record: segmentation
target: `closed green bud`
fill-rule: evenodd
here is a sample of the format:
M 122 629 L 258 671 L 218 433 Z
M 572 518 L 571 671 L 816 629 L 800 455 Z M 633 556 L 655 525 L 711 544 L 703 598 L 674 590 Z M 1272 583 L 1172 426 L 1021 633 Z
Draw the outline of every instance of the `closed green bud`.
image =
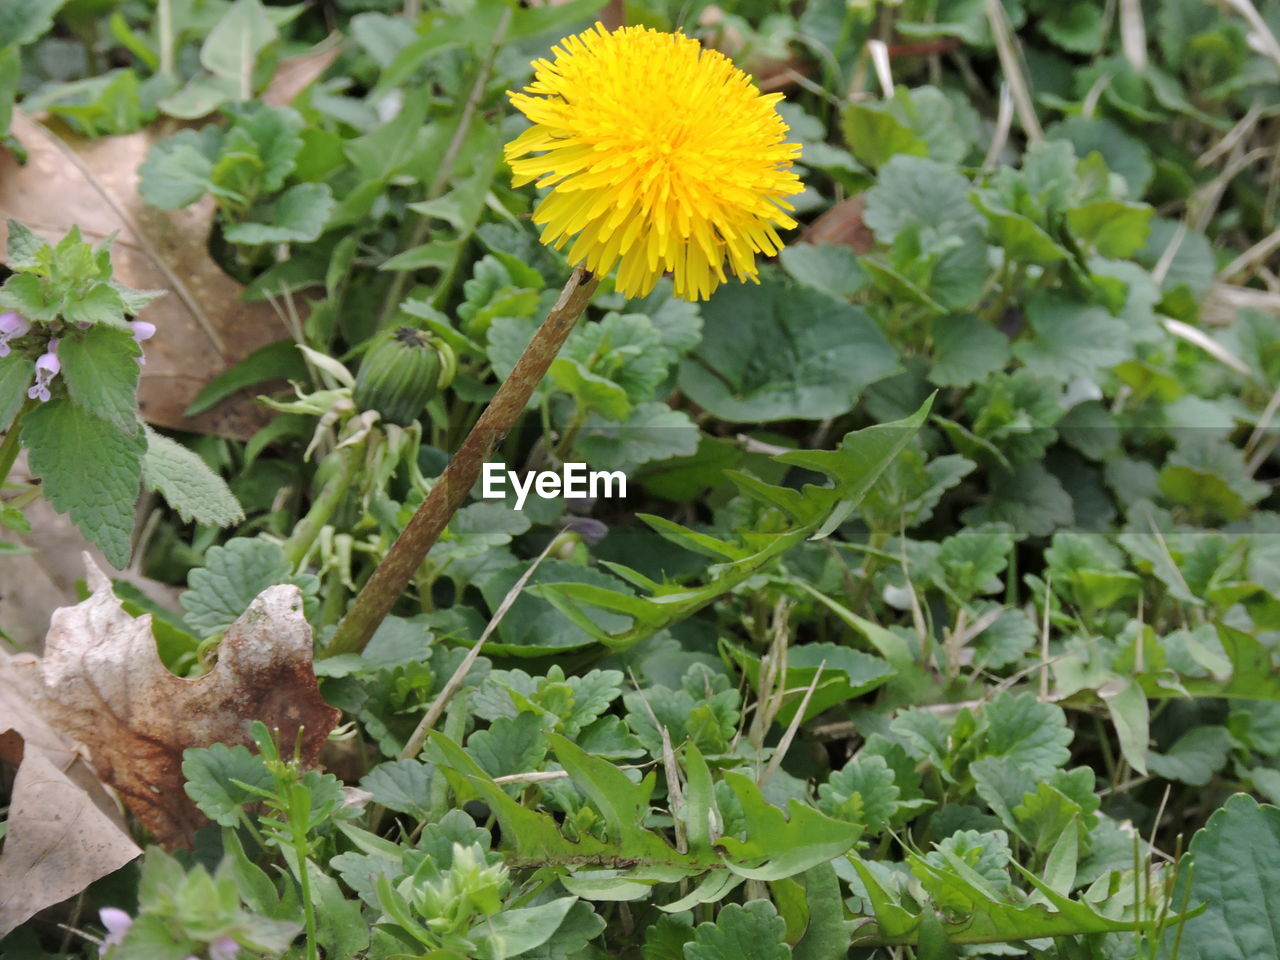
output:
M 378 334 L 359 367 L 353 399 L 360 410 L 376 410 L 384 421 L 407 427 L 421 416 L 432 397 L 452 380 L 455 364 L 452 349 L 422 330 L 402 324 Z

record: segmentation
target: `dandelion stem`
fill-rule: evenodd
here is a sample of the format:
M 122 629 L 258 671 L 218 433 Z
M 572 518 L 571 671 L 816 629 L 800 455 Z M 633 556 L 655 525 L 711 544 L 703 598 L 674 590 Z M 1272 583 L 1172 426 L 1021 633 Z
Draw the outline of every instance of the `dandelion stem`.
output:
M 533 394 L 594 293 L 599 280 L 580 267 L 574 271 L 551 310 L 516 363 L 392 547 L 355 598 L 323 654 L 327 656 L 361 651 L 412 579 L 427 554 L 479 478 L 484 463 L 521 416 Z

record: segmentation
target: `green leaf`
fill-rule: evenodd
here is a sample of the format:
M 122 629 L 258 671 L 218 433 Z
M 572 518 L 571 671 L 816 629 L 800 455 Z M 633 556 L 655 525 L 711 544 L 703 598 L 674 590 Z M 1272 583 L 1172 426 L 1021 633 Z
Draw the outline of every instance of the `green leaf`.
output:
M 934 323 L 933 349 L 934 364 L 929 373 L 929 381 L 938 386 L 970 386 L 1005 368 L 1011 356 L 1009 338 L 974 314 L 958 314 L 939 318 Z
M 820 678 L 806 708 L 804 720 L 808 720 L 827 709 L 865 694 L 887 682 L 894 674 L 894 670 L 885 660 L 860 651 L 830 643 L 808 643 L 791 648 L 788 655 L 785 676 L 785 689 L 791 692 L 782 700 L 775 720 L 784 727 L 791 722 L 802 700 L 821 670 Z M 722 640 L 721 645 L 738 664 L 754 687 L 759 691 L 761 666 L 759 658 L 727 640 Z
M 1269 493 L 1268 486 L 1253 478 L 1245 464 L 1242 452 L 1237 447 L 1211 436 L 1196 436 L 1186 440 L 1168 458 L 1159 476 L 1159 490 L 1174 503 L 1187 507 L 1200 517 L 1233 520 L 1241 519 L 1250 507 Z
M 1072 116 L 1047 128 L 1045 132 L 1048 138 L 1070 141 L 1078 158 L 1087 158 L 1095 151 L 1099 153 L 1108 168 L 1123 177 L 1128 186 L 1129 197 L 1135 200 L 1143 196 L 1154 175 L 1154 167 L 1150 158 L 1150 150 L 1143 142 L 1112 120 L 1104 118 L 1087 118 L 1083 116 Z
M 772 902 L 765 900 L 752 900 L 743 905 L 727 904 L 719 912 L 714 923 L 710 922 L 702 923 L 695 928 L 693 939 L 684 946 L 684 960 L 788 960 L 793 952 L 785 942 L 786 923 L 778 914 Z
M 303 145 L 302 132 L 306 124 L 299 112 L 287 107 L 270 107 L 260 103 L 253 103 L 236 108 L 233 112 L 234 119 L 232 129 L 247 132 L 253 143 L 260 170 L 260 182 L 255 186 L 260 193 L 272 193 L 280 189 L 289 175 L 293 172 Z
M 494 721 L 488 729 L 474 732 L 467 741 L 466 750 L 491 777 L 499 777 L 539 770 L 547 753 L 547 744 L 543 734 L 543 720 L 533 712 L 522 712 L 513 718 L 501 717 Z
M 222 527 L 230 526 L 244 519 L 243 510 L 225 481 L 217 474 L 194 452 L 173 440 L 146 428 L 147 448 L 142 467 L 143 482 L 146 486 L 159 491 L 184 521 Z
M 204 567 L 192 569 L 188 575 L 189 590 L 180 596 L 187 623 L 207 636 L 222 632 L 238 618 L 264 589 L 275 584 L 294 584 L 300 588 L 305 598 L 316 595 L 319 580 L 309 574 L 292 575 L 283 550 L 278 544 L 255 538 L 235 538 L 207 550 Z
M 236 223 L 225 228 L 224 235 L 229 242 L 252 245 L 268 243 L 308 243 L 317 240 L 323 231 L 335 204 L 330 187 L 326 184 L 304 183 L 291 186 L 263 211 L 255 211 L 254 216 L 261 217 L 261 221 Z
M 1099 692 L 1110 714 L 1123 757 L 1136 772 L 1143 776 L 1147 776 L 1147 746 L 1149 738 L 1149 706 L 1145 693 L 1137 682 L 1124 678 L 1117 689 Z
M 1232 747 L 1232 738 L 1227 729 L 1220 726 L 1201 726 L 1184 733 L 1165 753 L 1147 751 L 1147 765 L 1155 775 L 1199 787 L 1207 786 L 1216 774 L 1225 766 Z
M 543 945 L 559 928 L 576 902 L 577 897 L 563 897 L 536 906 L 503 910 L 480 920 L 468 935 L 476 942 L 475 957 L 479 960 L 505 960 L 509 957 L 522 955 Z
M 177 209 L 194 203 L 213 187 L 212 178 L 214 164 L 221 146 L 222 131 L 213 125 L 199 130 L 185 130 L 159 141 L 152 146 L 138 172 L 139 191 L 145 200 L 152 205 L 167 210 Z
M 973 196 L 973 203 L 982 214 L 986 216 L 991 236 L 995 243 L 1004 248 L 1006 259 L 1013 262 L 1023 262 L 1044 266 L 1052 266 L 1068 258 L 1070 254 L 1043 229 L 1028 217 L 1008 209 L 994 196 L 977 191 Z
M 213 379 L 203 387 L 183 414 L 188 417 L 194 417 L 206 411 L 227 397 L 242 389 L 268 380 L 281 379 L 304 380 L 308 375 L 306 364 L 294 341 L 282 340 L 261 347 Z
M 819 809 L 831 816 L 865 826 L 868 835 L 877 836 L 883 832 L 897 812 L 899 791 L 894 781 L 895 777 L 883 756 L 868 756 L 851 759 L 841 770 L 833 772 L 828 781 L 818 787 Z
M 687 617 L 743 583 L 781 554 L 807 539 L 825 537 L 849 517 L 888 464 L 905 448 L 926 418 L 933 399 L 929 399 L 911 417 L 849 433 L 836 451 L 793 451 L 775 458 L 781 463 L 803 467 L 826 475 L 835 483 L 830 487 L 804 486 L 803 491 L 767 484 L 746 474 L 732 473 L 731 478 L 748 497 L 779 511 L 791 524 L 763 538 L 746 536 L 742 547 L 729 546 L 730 551 L 742 550 L 741 558 L 718 566 L 710 582 L 692 587 L 674 584 L 645 584 L 651 596 L 647 598 L 570 583 L 549 584 L 539 591 L 595 639 L 615 649 L 624 649 Z M 624 613 L 631 622 L 624 628 L 602 629 L 590 621 L 583 604 Z M 671 530 L 657 530 L 670 538 Z M 685 536 L 678 527 L 675 538 Z
M 793 952 L 794 960 L 837 960 L 847 956 L 852 933 L 857 923 L 845 919 L 845 909 L 838 877 L 831 864 L 819 864 L 800 875 L 805 891 L 805 900 L 808 912 L 808 924 L 803 937 L 795 946 Z
M 694 929 L 689 913 L 662 914 L 656 922 L 646 929 L 644 941 L 640 951 L 644 960 L 684 960 L 684 945 L 693 941 Z
M 24 45 L 31 44 L 52 28 L 54 16 L 67 0 L 22 0 L 22 2 L 0 5 L 0 48 L 16 45 Z
M 1280 931 L 1273 919 L 1280 915 L 1280 808 L 1260 803 L 1245 794 L 1235 794 L 1209 818 L 1207 825 L 1193 836 L 1188 853 L 1189 863 L 1181 864 L 1172 898 L 1173 905 L 1208 905 L 1203 913 L 1188 920 L 1180 931 L 1171 925 L 1162 944 L 1161 958 L 1173 958 L 1173 943 L 1180 939 L 1178 960 L 1249 960 L 1280 955 Z
M 874 168 L 881 168 L 896 155 L 903 154 L 925 157 L 929 152 L 929 144 L 905 122 L 896 116 L 892 105 L 868 101 L 860 101 L 847 104 L 841 119 L 844 136 L 851 152 L 858 161 Z
M 34 360 L 16 352 L 11 352 L 8 357 L 0 358 L 0 431 L 7 431 L 27 398 L 27 391 L 34 379 Z
M 119 291 L 110 284 L 99 282 L 91 285 L 82 292 L 77 290 L 68 290 L 64 293 L 61 309 L 63 319 L 70 323 L 83 324 L 105 325 L 122 322 L 126 311 L 125 303 Z
M 433 771 L 430 765 L 416 759 L 399 759 L 378 764 L 360 780 L 360 787 L 371 794 L 373 802 L 388 809 L 408 814 L 419 820 L 426 820 L 429 816 L 429 803 L 433 778 Z
M 1040 701 L 1032 694 L 1015 695 L 1004 691 L 985 707 L 982 715 L 986 725 L 985 750 L 987 755 L 1006 759 L 1015 767 L 1034 777 L 1045 777 L 1067 762 L 1071 752 L 1066 748 L 1073 736 L 1061 707 Z
M 574 443 L 574 450 L 580 453 L 593 468 L 604 470 L 622 470 L 628 473 L 640 465 L 654 461 L 666 461 L 673 457 L 693 455 L 697 450 L 700 437 L 699 429 L 684 411 L 671 409 L 665 402 L 654 401 L 637 404 L 621 423 L 610 422 L 594 415 L 587 420 Z
M 1058 292 L 1047 291 L 1033 295 L 1026 305 L 1026 317 L 1037 337 L 1015 344 L 1014 353 L 1034 375 L 1068 381 L 1079 378 L 1097 379 L 1101 372 L 1131 357 L 1132 341 L 1126 323 L 1102 307 L 1077 300 Z
M 1067 224 L 1074 235 L 1103 256 L 1119 258 L 1129 257 L 1144 247 L 1148 236 L 1153 209 L 1149 205 L 1104 198 L 1067 210 Z
M 1036 22 L 1038 29 L 1055 44 L 1072 53 L 1091 54 L 1100 52 L 1110 26 L 1101 8 L 1088 4 L 1048 4 L 1046 10 L 1047 16 L 1039 17 Z
M 82 332 L 77 331 L 60 339 L 58 346 L 58 357 L 62 365 L 61 374 L 65 381 L 72 400 L 86 411 L 108 421 L 124 433 L 132 435 L 138 430 L 138 412 L 136 394 L 139 372 L 138 358 L 141 354 L 140 347 L 127 329 L 99 323 Z
M 182 771 L 185 781 L 185 792 L 203 813 L 221 826 L 234 827 L 240 823 L 238 812 L 240 807 L 261 801 L 261 795 L 234 782 L 238 781 L 250 788 L 265 790 L 272 788 L 273 779 L 262 758 L 241 745 L 230 746 L 219 743 L 208 747 L 187 749 L 183 753 Z
M 259 53 L 277 39 L 277 30 L 259 0 L 236 0 L 208 34 L 201 48 L 200 61 L 205 68 L 216 75 L 237 79 L 252 75 Z
M 780 262 L 788 274 L 800 284 L 819 290 L 839 300 L 847 300 L 866 286 L 868 278 L 857 255 L 847 246 L 839 244 L 822 244 L 798 243 L 784 248 L 780 255 Z
M 43 494 L 58 512 L 67 513 L 87 538 L 100 546 L 111 564 L 120 569 L 128 564 L 146 440 L 140 430 L 130 436 L 68 400 L 56 398 L 33 409 L 23 416 L 21 442 L 28 452 L 31 471 L 43 480 Z
M 1015 541 L 1011 533 L 999 528 L 969 527 L 943 541 L 937 559 L 944 577 L 943 585 L 966 602 L 977 595 L 993 593 L 1003 588 L 999 576 L 1006 568 Z
M 935 251 L 945 239 L 966 234 L 969 229 L 981 225 L 982 219 L 969 200 L 970 182 L 952 166 L 916 156 L 896 156 L 883 168 L 875 186 L 866 193 L 866 207 L 863 218 L 867 226 L 871 227 L 880 243 L 891 244 L 904 229 L 918 228 L 922 248 L 927 252 Z
M 706 325 L 701 345 L 680 366 L 679 385 L 691 399 L 721 419 L 740 422 L 764 422 L 791 418 L 818 419 L 837 416 L 850 410 L 866 386 L 898 370 L 897 357 L 870 316 L 860 308 L 836 300 L 816 290 L 766 281 L 756 288 L 736 284 L 724 286 L 701 308 Z
M 727 834 L 718 841 L 731 858 L 727 866 L 736 875 L 756 880 L 775 880 L 801 873 L 850 850 L 862 832 L 860 826 L 842 822 L 826 816 L 805 803 L 792 799 L 788 806 L 788 817 L 784 818 L 782 811 L 768 802 L 752 779 L 736 772 L 725 772 L 724 779 L 741 804 L 745 821 L 745 840 Z
M 1074 517 L 1073 501 L 1060 481 L 1040 463 L 1033 461 L 1019 464 L 1011 470 L 993 469 L 988 476 L 992 492 L 986 501 L 965 511 L 961 517 L 967 524 L 1006 523 L 1019 535 L 1043 536 L 1052 533 L 1057 527 L 1071 523 Z

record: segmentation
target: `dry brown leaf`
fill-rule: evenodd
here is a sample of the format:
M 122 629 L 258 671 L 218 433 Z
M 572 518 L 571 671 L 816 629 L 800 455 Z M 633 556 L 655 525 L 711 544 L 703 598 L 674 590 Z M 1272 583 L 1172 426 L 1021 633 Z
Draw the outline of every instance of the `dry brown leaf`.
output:
M 0 760 L 18 767 L 8 813 L 7 835 L 0 859 L 0 938 L 39 911 L 75 895 L 96 880 L 124 866 L 143 851 L 131 840 L 113 798 L 104 789 L 71 741 L 54 729 L 39 714 L 32 699 L 35 659 L 28 656 L 11 657 L 0 652 Z
M 863 196 L 851 197 L 836 204 L 811 224 L 802 234 L 801 241 L 816 244 L 827 244 L 846 245 L 860 255 L 868 253 L 874 246 L 875 236 L 862 219 L 866 204 Z
M 341 34 L 334 32 L 305 53 L 281 60 L 277 66 L 270 84 L 260 98 L 265 103 L 274 107 L 288 106 L 304 90 L 319 78 L 338 56 L 341 46 Z
M 179 211 L 162 211 L 146 204 L 137 191 L 137 170 L 153 143 L 174 131 L 161 125 L 128 135 L 85 140 L 52 121 L 45 125 L 15 110 L 11 130 L 30 155 L 24 166 L 8 151 L 0 150 L 0 220 L 13 217 L 46 239 L 57 240 L 77 224 L 88 241 L 97 242 L 118 231 L 112 257 L 116 278 L 130 287 L 170 291 L 147 308 L 145 317 L 157 326 L 157 334 L 146 346 L 147 362 L 140 375 L 139 402 L 143 416 L 154 425 L 247 439 L 271 417 L 247 390 L 194 419 L 182 413 L 208 381 L 256 349 L 290 335 L 270 304 L 242 302 L 243 286 L 224 273 L 206 251 L 214 210 L 211 197 Z M 0 240 L 7 240 L 7 232 L 0 221 Z
M 181 767 L 183 750 L 217 743 L 252 745 L 248 727 L 256 719 L 277 730 L 280 743 L 292 746 L 302 728 L 302 763 L 313 766 L 341 712 L 324 704 L 314 677 L 312 640 L 298 588 L 286 584 L 266 589 L 227 631 L 219 648 L 219 660 L 207 675 L 193 680 L 177 677 L 166 669 L 158 657 L 149 615 L 135 619 L 125 613 L 102 572 L 86 557 L 91 596 L 80 604 L 55 611 L 38 669 L 40 713 L 53 725 L 87 746 L 97 774 L 120 793 L 130 809 L 164 847 L 190 846 L 195 829 L 209 823 L 185 794 Z

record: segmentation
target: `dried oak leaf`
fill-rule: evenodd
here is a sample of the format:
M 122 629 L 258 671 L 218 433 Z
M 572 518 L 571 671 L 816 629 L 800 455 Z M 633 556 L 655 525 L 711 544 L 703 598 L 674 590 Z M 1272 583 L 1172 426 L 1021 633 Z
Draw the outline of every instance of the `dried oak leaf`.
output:
M 131 134 L 86 141 L 53 120 L 46 124 L 15 110 L 10 130 L 30 155 L 24 166 L 10 153 L 0 148 L 0 242 L 7 241 L 4 219 L 15 218 L 46 239 L 56 241 L 77 224 L 87 240 L 96 243 L 117 232 L 112 259 L 116 278 L 130 287 L 169 291 L 146 309 L 145 317 L 157 326 L 156 336 L 146 344 L 147 362 L 140 373 L 139 396 L 140 411 L 150 424 L 247 440 L 272 415 L 246 390 L 193 419 L 183 413 L 205 384 L 256 349 L 289 336 L 287 328 L 269 303 L 241 301 L 244 287 L 221 270 L 206 250 L 215 207 L 210 196 L 180 211 L 163 211 L 145 204 L 137 189 L 137 170 L 153 143 L 174 131 L 162 124 Z
M 164 847 L 190 847 L 195 830 L 209 822 L 186 795 L 181 767 L 183 750 L 219 743 L 252 745 L 248 728 L 255 719 L 278 731 L 279 743 L 293 745 L 302 728 L 302 763 L 315 766 L 328 734 L 341 715 L 322 701 L 314 675 L 312 638 L 298 589 L 290 585 L 273 586 L 262 592 L 225 634 L 218 651 L 218 662 L 205 676 L 192 680 L 171 674 L 158 658 L 149 615 L 135 619 L 126 614 L 103 573 L 86 558 L 91 596 L 80 604 L 55 611 L 39 668 L 39 708 L 51 724 L 86 745 L 99 776 L 119 792 L 130 809 Z
M 116 804 L 70 740 L 49 725 L 39 713 L 30 693 L 35 660 L 27 654 L 13 657 L 0 653 L 0 761 L 17 766 L 8 813 L 7 833 L 0 857 L 0 939 L 40 910 L 72 897 L 100 878 L 119 869 L 143 852 L 129 836 Z

